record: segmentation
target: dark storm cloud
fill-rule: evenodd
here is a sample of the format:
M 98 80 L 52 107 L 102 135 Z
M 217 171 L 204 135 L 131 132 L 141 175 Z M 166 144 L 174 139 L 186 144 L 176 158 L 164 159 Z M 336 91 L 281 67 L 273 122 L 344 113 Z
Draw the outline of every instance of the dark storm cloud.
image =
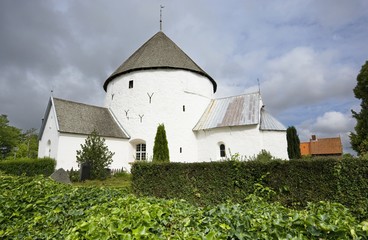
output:
M 312 131 L 333 135 L 335 130 L 324 128 L 324 123 L 334 118 L 341 123 L 335 134 L 352 130 L 349 109 L 356 105 L 352 92 L 356 75 L 367 58 L 368 47 L 366 43 L 368 32 L 366 25 L 368 3 L 364 0 L 342 1 L 297 1 L 293 0 L 271 1 L 194 1 L 140 1 L 102 0 L 80 1 L 2 0 L 0 4 L 0 114 L 8 114 L 11 124 L 24 129 L 39 127 L 52 89 L 56 97 L 102 106 L 104 100 L 103 81 L 131 54 L 159 30 L 159 6 L 163 3 L 164 32 L 200 66 L 218 82 L 218 96 L 228 96 L 258 90 L 257 77 L 260 81 L 263 99 L 269 110 L 282 120 L 285 125 L 298 125 L 301 131 L 308 134 Z M 305 122 L 309 122 L 315 127 L 310 130 Z

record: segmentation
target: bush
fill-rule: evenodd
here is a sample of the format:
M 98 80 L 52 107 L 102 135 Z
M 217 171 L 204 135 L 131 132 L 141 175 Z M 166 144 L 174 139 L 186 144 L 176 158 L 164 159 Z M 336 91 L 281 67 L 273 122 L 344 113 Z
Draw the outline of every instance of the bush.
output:
M 110 151 L 105 143 L 105 139 L 100 137 L 96 131 L 94 131 L 85 139 L 85 144 L 81 144 L 81 150 L 77 150 L 77 162 L 80 167 L 84 164 L 90 165 L 90 179 L 105 179 L 110 173 L 105 169 L 113 162 L 112 158 L 114 154 Z
M 216 206 L 196 207 L 182 200 L 168 200 L 145 197 L 137 197 L 115 188 L 85 187 L 75 187 L 57 183 L 48 178 L 38 176 L 30 178 L 4 175 L 0 175 L 0 239 L 64 239 L 68 240 L 81 239 L 303 239 L 367 239 L 368 233 L 368 222 L 358 222 L 345 207 L 340 204 L 325 202 L 312 203 L 302 210 L 297 210 L 284 207 L 278 203 L 269 203 L 256 194 L 250 194 L 239 204 L 228 202 Z M 268 192 L 258 185 L 257 192 Z
M 55 170 L 56 162 L 54 159 L 45 157 L 46 158 L 34 159 L 25 158 L 13 160 L 8 160 L 0 161 L 0 170 L 3 171 L 8 174 L 21 176 L 19 175 L 33 176 L 43 174 L 41 175 L 50 176 Z
M 153 154 L 153 159 L 152 161 L 156 163 L 163 162 L 170 162 L 169 151 L 165 128 L 164 124 L 160 124 L 157 128 L 157 130 L 154 143 Z
M 72 182 L 76 182 L 80 181 L 80 170 L 74 170 L 72 167 L 71 169 L 67 171 L 69 175 L 69 177 L 71 181 Z
M 286 207 L 303 208 L 307 206 L 308 202 L 332 201 L 341 203 L 350 208 L 356 217 L 360 219 L 368 218 L 368 160 L 358 159 L 343 160 L 338 158 L 318 158 L 313 159 L 290 161 L 275 160 L 261 161 L 231 161 L 196 163 L 168 163 L 164 164 L 136 163 L 132 166 L 132 189 L 137 195 L 185 199 L 193 204 L 204 206 L 222 203 L 229 200 L 240 203 L 250 194 L 254 192 L 258 183 L 277 192 L 271 197 L 271 201 L 278 201 Z

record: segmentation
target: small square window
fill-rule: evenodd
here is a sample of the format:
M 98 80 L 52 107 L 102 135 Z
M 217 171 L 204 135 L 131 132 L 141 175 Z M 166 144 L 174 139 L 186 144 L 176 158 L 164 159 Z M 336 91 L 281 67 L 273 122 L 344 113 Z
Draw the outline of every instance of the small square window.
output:
M 133 80 L 130 80 L 129 83 L 129 89 L 132 88 L 133 88 Z

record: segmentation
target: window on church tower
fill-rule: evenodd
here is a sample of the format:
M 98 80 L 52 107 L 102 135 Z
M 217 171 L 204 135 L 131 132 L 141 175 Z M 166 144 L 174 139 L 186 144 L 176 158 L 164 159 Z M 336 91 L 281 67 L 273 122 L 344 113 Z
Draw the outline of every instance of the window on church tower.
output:
M 136 147 L 136 160 L 146 160 L 146 144 L 137 144 Z
M 130 80 L 129 83 L 129 89 L 132 88 L 133 88 L 133 80 Z
M 226 157 L 226 155 L 225 144 L 220 144 L 220 157 Z

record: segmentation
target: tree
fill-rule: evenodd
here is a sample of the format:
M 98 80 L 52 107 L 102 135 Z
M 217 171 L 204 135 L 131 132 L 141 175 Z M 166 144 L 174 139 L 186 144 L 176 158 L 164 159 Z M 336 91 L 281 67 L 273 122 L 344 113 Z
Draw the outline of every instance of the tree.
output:
M 169 153 L 168 142 L 166 137 L 166 133 L 165 129 L 164 124 L 160 124 L 157 128 L 156 136 L 155 138 L 153 152 L 153 162 L 170 162 Z
M 356 111 L 352 110 L 352 114 L 354 118 L 355 118 L 357 122 L 355 128 L 355 133 L 350 133 L 350 140 L 352 147 L 358 154 L 358 155 L 362 155 L 368 152 L 368 61 L 362 66 L 362 67 L 357 77 L 357 84 L 353 91 L 356 98 L 361 100 L 361 110 L 358 114 Z
M 21 134 L 21 140 L 17 147 L 18 149 L 16 156 L 18 157 L 37 158 L 38 152 L 38 136 L 36 132 L 38 130 L 34 128 L 30 128 L 32 129 L 27 130 Z
M 105 144 L 105 139 L 100 137 L 96 131 L 94 131 L 85 139 L 85 144 L 81 144 L 81 150 L 77 150 L 77 162 L 79 166 L 85 163 L 90 165 L 91 173 L 91 179 L 105 179 L 107 175 L 106 168 L 113 162 L 112 157 L 115 154 L 108 150 L 108 148 Z
M 301 157 L 300 146 L 300 142 L 299 137 L 298 137 L 296 128 L 293 126 L 291 126 L 287 128 L 287 140 L 288 148 L 287 146 L 288 155 L 289 159 L 300 159 Z
M 8 116 L 4 114 L 0 115 L 0 143 L 1 157 L 4 158 L 19 144 L 21 137 L 21 130 L 15 127 L 11 126 L 9 126 L 9 121 L 7 117 Z

